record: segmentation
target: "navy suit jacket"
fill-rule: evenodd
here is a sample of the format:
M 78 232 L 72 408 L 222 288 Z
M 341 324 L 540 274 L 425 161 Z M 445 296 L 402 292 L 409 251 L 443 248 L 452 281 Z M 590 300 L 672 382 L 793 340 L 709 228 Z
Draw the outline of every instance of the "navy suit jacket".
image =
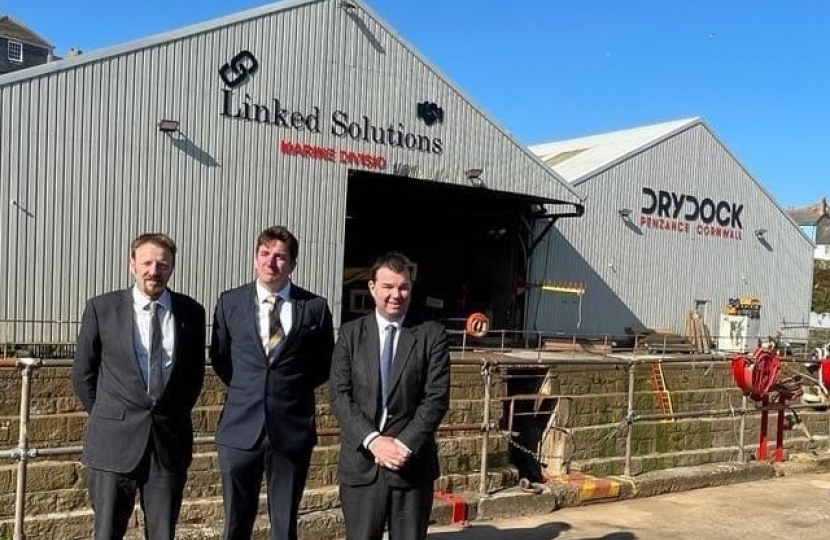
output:
M 330 384 L 332 407 L 341 430 L 339 476 L 342 483 L 358 486 L 371 484 L 383 473 L 390 485 L 404 488 L 430 486 L 439 475 L 438 456 L 435 434 L 449 406 L 450 362 L 446 332 L 443 326 L 434 321 L 421 321 L 408 314 L 404 319 L 390 373 L 390 386 L 387 406 L 388 418 L 382 434 L 394 437 L 404 443 L 413 453 L 405 465 L 397 472 L 380 468 L 369 451 L 363 445 L 364 439 L 378 427 L 382 409 L 380 398 L 380 345 L 375 312 L 341 326 L 332 361 Z
M 175 320 L 174 363 L 162 395 L 154 405 L 149 396 L 135 354 L 133 333 L 134 323 L 132 288 L 104 294 L 87 301 L 78 338 L 72 373 L 74 390 L 89 415 L 82 457 L 83 463 L 90 468 L 126 474 L 137 467 L 152 436 L 157 456 L 169 469 L 184 472 L 192 461 L 193 435 L 191 412 L 202 388 L 205 368 L 205 309 L 190 297 L 170 291 L 172 312 Z
M 325 299 L 293 284 L 290 291 L 293 314 L 292 325 L 275 360 L 269 363 L 258 329 L 256 285 L 250 283 L 221 294 L 215 310 L 210 356 L 213 369 L 227 387 L 226 399 L 216 434 L 216 444 L 247 450 L 255 446 L 265 426 L 272 446 L 284 453 L 308 451 L 317 443 L 315 423 L 315 388 L 327 380 L 334 339 L 331 313 Z

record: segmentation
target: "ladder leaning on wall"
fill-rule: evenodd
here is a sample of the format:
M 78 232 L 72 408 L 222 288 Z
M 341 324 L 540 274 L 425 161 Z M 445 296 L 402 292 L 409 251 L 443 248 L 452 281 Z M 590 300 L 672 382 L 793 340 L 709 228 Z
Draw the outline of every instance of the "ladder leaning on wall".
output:
M 664 375 L 661 363 L 650 364 L 652 389 L 659 405 L 661 413 L 666 414 L 673 414 L 674 412 L 670 394 L 666 387 Z M 673 422 L 675 419 L 667 419 L 663 422 Z

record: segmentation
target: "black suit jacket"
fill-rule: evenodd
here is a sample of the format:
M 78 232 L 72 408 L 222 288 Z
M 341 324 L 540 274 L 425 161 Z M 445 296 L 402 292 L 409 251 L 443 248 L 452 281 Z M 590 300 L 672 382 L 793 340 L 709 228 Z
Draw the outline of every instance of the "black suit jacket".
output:
M 203 385 L 205 365 L 205 309 L 190 297 L 170 291 L 172 312 L 175 320 L 175 337 L 174 362 L 163 394 L 154 405 L 148 394 L 134 351 L 134 321 L 132 288 L 109 293 L 90 299 L 86 305 L 78 338 L 72 376 L 74 389 L 89 415 L 82 458 L 84 464 L 91 468 L 120 473 L 128 473 L 137 467 L 152 436 L 159 460 L 171 470 L 185 471 L 192 461 L 193 437 L 191 413 Z
M 391 485 L 397 487 L 429 486 L 439 476 L 439 470 L 435 434 L 449 406 L 450 364 L 446 332 L 442 325 L 431 321 L 421 321 L 407 314 L 403 322 L 390 374 L 390 387 L 387 405 L 389 416 L 382 434 L 398 438 L 414 453 L 398 472 L 379 468 L 370 452 L 363 445 L 364 438 L 377 429 L 383 408 L 379 398 L 380 386 L 380 344 L 376 319 L 373 313 L 341 327 L 333 356 L 330 381 L 332 407 L 341 429 L 341 442 L 339 472 L 341 482 L 350 485 L 366 485 L 375 481 L 381 470 Z
M 257 299 L 255 282 L 222 293 L 216 306 L 210 351 L 211 363 L 216 373 L 228 388 L 226 399 L 216 436 L 217 444 L 240 449 L 250 449 L 256 444 L 265 425 L 271 445 L 283 453 L 309 451 L 317 442 L 315 423 L 315 388 L 327 380 L 334 339 L 331 313 L 325 299 L 293 284 L 290 291 L 293 317 L 291 329 L 284 339 L 277 357 L 270 365 L 259 334 L 257 314 Z

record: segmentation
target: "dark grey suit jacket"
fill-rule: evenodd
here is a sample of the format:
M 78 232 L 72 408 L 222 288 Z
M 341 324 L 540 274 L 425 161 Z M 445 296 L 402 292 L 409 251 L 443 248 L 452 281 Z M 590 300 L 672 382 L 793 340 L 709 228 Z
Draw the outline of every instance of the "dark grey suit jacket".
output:
M 334 339 L 331 313 L 325 299 L 295 285 L 291 285 L 292 327 L 281 345 L 277 358 L 270 365 L 258 330 L 256 284 L 250 283 L 221 294 L 216 307 L 210 351 L 211 363 L 216 373 L 228 388 L 226 399 L 216 436 L 216 443 L 238 449 L 250 449 L 256 444 L 265 425 L 271 446 L 285 453 L 310 451 L 317 441 L 315 422 L 315 388 L 327 380 Z
M 96 469 L 126 474 L 137 467 L 152 436 L 158 458 L 171 470 L 184 472 L 192 461 L 193 434 L 191 412 L 202 388 L 205 368 L 205 309 L 190 297 L 170 291 L 172 312 L 175 320 L 175 338 L 174 363 L 162 396 L 154 405 L 148 394 L 134 351 L 133 328 L 134 322 L 132 289 L 126 289 L 105 294 L 91 299 L 87 302 L 77 343 L 72 375 L 74 390 L 89 415 L 82 458 L 84 465 Z
M 422 322 L 408 314 L 403 322 L 390 375 L 390 391 L 387 405 L 389 416 L 383 434 L 397 438 L 414 453 L 398 473 L 380 468 L 369 451 L 363 447 L 363 440 L 378 427 L 382 410 L 380 398 L 380 345 L 375 313 L 341 326 L 332 361 L 330 384 L 332 407 L 341 429 L 339 475 L 341 483 L 358 486 L 372 484 L 380 473 L 385 474 L 390 485 L 404 488 L 430 485 L 439 476 L 439 470 L 435 434 L 449 406 L 450 364 L 446 332 L 441 324 L 430 321 Z

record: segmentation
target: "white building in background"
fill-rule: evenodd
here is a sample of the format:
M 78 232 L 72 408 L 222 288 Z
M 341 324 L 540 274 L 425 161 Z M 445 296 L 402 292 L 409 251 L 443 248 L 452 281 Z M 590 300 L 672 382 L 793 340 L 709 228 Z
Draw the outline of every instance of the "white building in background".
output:
M 801 228 L 804 232 L 815 244 L 814 258 L 817 260 L 830 261 L 830 209 L 827 204 L 826 199 L 823 198 L 815 204 L 803 207 L 793 208 L 788 208 L 787 213 Z
M 714 335 L 718 332 L 720 317 L 730 298 L 749 296 L 758 298 L 762 304 L 759 335 L 772 335 L 786 323 L 808 323 L 811 297 L 813 244 L 701 119 L 691 118 L 666 123 L 533 146 L 531 150 L 575 188 L 585 200 L 586 215 L 577 222 L 563 221 L 539 247 L 547 255 L 535 258 L 529 280 L 542 280 L 553 276 L 557 281 L 585 283 L 585 295 L 577 296 L 533 289 L 528 303 L 539 330 L 596 335 L 624 333 L 627 327 L 670 328 L 682 334 L 689 309 L 697 308 Z

